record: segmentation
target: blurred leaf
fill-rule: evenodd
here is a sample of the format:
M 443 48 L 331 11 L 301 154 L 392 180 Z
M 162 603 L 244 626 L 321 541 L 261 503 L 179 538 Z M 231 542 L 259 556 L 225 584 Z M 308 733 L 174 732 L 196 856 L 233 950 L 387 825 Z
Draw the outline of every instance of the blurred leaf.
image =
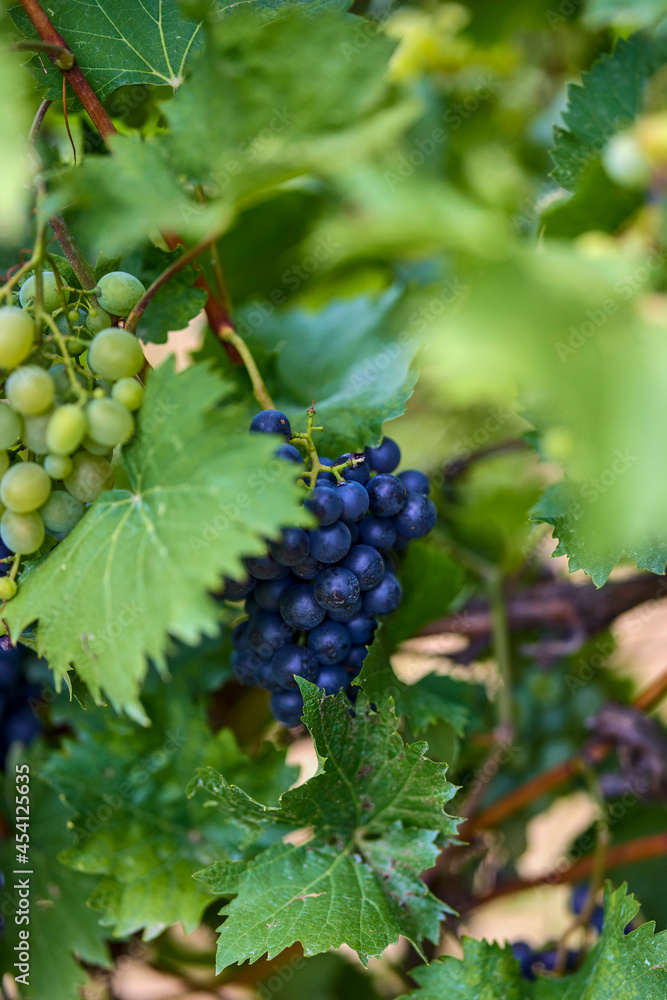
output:
M 165 343 L 169 332 L 183 329 L 204 307 L 207 297 L 205 290 L 194 286 L 198 273 L 193 263 L 186 265 L 158 290 L 151 300 L 139 323 L 137 332 L 142 340 L 157 343 Z M 178 250 L 166 252 L 155 246 L 150 246 L 145 249 L 140 269 L 132 271 L 144 284 L 148 288 L 161 273 L 178 260 L 183 251 Z
M 667 0 L 587 0 L 584 11 L 583 18 L 584 23 L 589 27 L 596 30 L 610 26 L 618 26 L 624 29 L 630 28 L 638 29 L 650 26 L 667 14 Z
M 9 40 L 6 21 L 3 17 L 0 23 L 0 44 L 2 48 L 2 57 L 0 61 L 0 134 L 2 138 L 2 154 L 0 161 L 0 241 L 20 236 L 28 209 L 31 175 L 34 168 L 30 162 L 28 142 L 26 138 L 30 127 L 31 115 L 30 105 L 24 89 L 21 62 L 24 55 L 7 51 Z
M 582 74 L 582 84 L 570 84 L 568 91 L 568 106 L 562 116 L 566 128 L 555 128 L 555 144 L 552 154 L 555 165 L 553 175 L 559 184 L 570 190 L 575 189 L 585 168 L 603 149 L 614 135 L 630 126 L 641 110 L 646 85 L 653 73 L 663 65 L 667 56 L 667 39 L 635 35 L 630 40 L 619 39 L 613 52 L 600 57 L 589 72 Z
M 621 188 L 612 182 L 597 157 L 586 164 L 580 174 L 576 193 L 565 200 L 554 202 L 541 217 L 545 234 L 550 237 L 573 238 L 587 231 L 595 231 L 613 233 L 634 214 L 644 201 L 644 192 Z
M 403 598 L 400 606 L 392 615 L 383 629 L 384 642 L 391 651 L 405 640 L 414 637 L 422 626 L 450 613 L 454 601 L 460 595 L 464 582 L 463 570 L 445 552 L 424 541 L 417 541 L 411 543 L 401 564 L 399 574 L 403 590 Z

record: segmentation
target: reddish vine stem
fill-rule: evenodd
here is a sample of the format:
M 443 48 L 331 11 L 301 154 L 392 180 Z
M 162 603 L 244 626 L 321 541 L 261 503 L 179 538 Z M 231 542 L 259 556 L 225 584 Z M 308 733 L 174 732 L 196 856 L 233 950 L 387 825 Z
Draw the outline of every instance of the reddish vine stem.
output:
M 93 271 L 83 255 L 65 221 L 61 215 L 55 214 L 49 218 L 49 224 L 64 254 L 75 273 L 83 289 L 88 290 L 96 288 L 96 279 Z M 91 302 L 97 305 L 97 299 L 90 295 Z
M 64 77 L 70 85 L 104 140 L 108 142 L 109 138 L 118 132 L 113 124 L 76 61 L 70 70 L 61 70 Z M 242 364 L 242 359 L 231 343 L 224 339 L 223 332 L 233 326 L 231 319 L 226 310 L 215 298 L 211 289 L 204 276 L 200 274 L 195 284 L 206 291 L 208 299 L 205 309 L 209 323 L 216 337 L 224 347 L 232 364 Z M 22 5 L 41 39 L 46 42 L 71 51 L 62 37 L 54 27 L 38 0 L 21 0 Z M 182 242 L 176 234 L 164 233 L 163 237 L 172 250 Z M 56 66 L 56 57 L 51 57 Z
M 593 871 L 596 859 L 594 855 L 590 855 L 576 862 L 564 871 L 553 872 L 529 881 L 518 879 L 509 880 L 498 885 L 485 895 L 471 900 L 470 908 L 477 907 L 502 897 L 545 885 L 555 885 L 583 881 L 589 878 Z M 659 833 L 642 837 L 608 848 L 606 853 L 605 866 L 607 870 L 624 865 L 667 855 L 667 833 Z
M 105 141 L 117 131 L 75 59 L 72 68 L 60 70 Z M 41 39 L 45 42 L 72 52 L 66 42 L 58 32 L 37 0 L 21 0 L 22 5 Z M 46 53 L 52 62 L 57 65 L 58 56 L 54 51 Z
M 462 837 L 468 838 L 478 830 L 495 826 L 547 792 L 560 785 L 579 772 L 581 768 L 581 757 L 577 755 L 558 764 L 515 789 L 469 819 L 459 832 Z M 633 701 L 633 707 L 641 711 L 647 711 L 654 707 L 667 693 L 667 669 Z M 610 743 L 599 742 L 589 745 L 585 752 L 586 761 L 596 763 L 604 759 L 612 749 Z

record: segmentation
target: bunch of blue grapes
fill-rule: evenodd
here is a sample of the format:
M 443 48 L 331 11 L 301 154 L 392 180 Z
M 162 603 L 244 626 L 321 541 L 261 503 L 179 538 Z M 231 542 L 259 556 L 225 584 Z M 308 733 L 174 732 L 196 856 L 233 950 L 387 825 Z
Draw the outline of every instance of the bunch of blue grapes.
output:
M 242 684 L 261 686 L 271 692 L 271 711 L 278 721 L 288 726 L 299 725 L 303 707 L 297 676 L 312 682 L 329 695 L 345 689 L 353 701 L 356 689 L 349 686 L 359 674 L 380 619 L 396 610 L 403 596 L 397 573 L 396 553 L 405 549 L 411 539 L 424 537 L 436 524 L 436 509 L 429 497 L 429 481 L 423 473 L 411 469 L 393 475 L 401 460 L 399 445 L 386 436 L 379 446 L 359 454 L 347 453 L 333 460 L 319 456 L 321 469 L 303 502 L 318 524 L 308 531 L 294 525 L 285 527 L 280 538 L 269 543 L 266 555 L 244 559 L 247 576 L 240 580 L 226 579 L 222 598 L 234 602 L 244 601 L 246 617 L 233 629 L 233 670 Z M 293 437 L 287 416 L 277 410 L 263 410 L 251 421 L 251 432 L 283 435 L 287 442 L 277 449 L 276 456 L 304 467 L 303 459 L 295 443 L 303 443 L 304 434 Z
M 0 769 L 4 768 L 4 760 L 10 745 L 15 741 L 28 745 L 41 730 L 41 724 L 31 706 L 31 701 L 36 701 L 39 697 L 39 687 L 29 684 L 22 669 L 22 661 L 24 654 L 21 647 L 4 647 L 0 645 Z

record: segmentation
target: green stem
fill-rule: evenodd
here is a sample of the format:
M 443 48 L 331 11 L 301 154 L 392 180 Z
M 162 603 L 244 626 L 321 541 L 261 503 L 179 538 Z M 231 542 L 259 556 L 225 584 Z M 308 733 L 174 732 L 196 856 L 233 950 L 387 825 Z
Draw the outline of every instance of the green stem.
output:
M 243 361 L 251 381 L 254 396 L 263 409 L 275 409 L 274 403 L 265 385 L 255 361 L 246 343 L 231 326 L 223 328 L 219 332 L 220 337 L 234 347 Z
M 333 472 L 338 483 L 344 481 L 342 470 L 360 464 L 364 459 L 363 454 L 359 454 L 336 466 L 325 466 L 321 464 L 312 436 L 313 431 L 324 431 L 323 427 L 314 425 L 314 419 L 316 412 L 313 402 L 307 412 L 307 432 L 297 432 L 292 435 L 290 443 L 301 444 L 305 447 L 307 457 L 311 464 L 311 468 L 306 474 L 309 480 L 307 488 L 311 491 L 315 486 L 319 472 Z
M 513 731 L 512 676 L 509 633 L 502 574 L 495 568 L 494 572 L 487 576 L 487 585 L 491 615 L 493 647 L 501 682 L 501 687 L 498 696 L 499 737 L 508 742 L 513 738 Z
M 42 312 L 40 316 L 49 327 L 54 337 L 66 368 L 72 390 L 82 404 L 86 402 L 88 398 L 87 392 L 80 384 L 76 376 L 72 359 L 67 348 L 65 339 L 54 320 L 48 313 Z
M 51 99 L 45 99 L 41 103 L 37 112 L 36 113 L 28 135 L 29 142 L 33 145 L 35 144 L 41 128 L 46 113 L 53 102 Z
M 53 42 L 38 40 L 25 39 L 18 42 L 11 46 L 13 51 L 28 51 L 44 52 L 52 58 L 56 67 L 62 71 L 70 70 L 73 66 L 75 61 L 72 52 L 64 46 Z

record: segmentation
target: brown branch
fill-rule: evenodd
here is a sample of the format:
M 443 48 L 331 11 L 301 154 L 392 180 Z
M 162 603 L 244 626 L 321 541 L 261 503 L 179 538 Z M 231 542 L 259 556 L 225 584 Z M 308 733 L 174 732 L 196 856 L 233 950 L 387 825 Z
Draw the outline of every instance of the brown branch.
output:
M 597 763 L 604 759 L 613 748 L 609 742 L 590 742 L 580 754 L 565 760 L 501 797 L 485 809 L 474 815 L 464 824 L 458 834 L 464 839 L 468 839 L 478 830 L 494 827 L 539 797 L 562 784 L 581 770 L 581 760 L 591 763 Z M 655 707 L 667 692 L 667 669 L 661 676 L 637 696 L 633 702 L 633 707 L 645 712 Z
M 58 63 L 62 61 L 62 52 L 59 56 L 55 50 L 47 51 L 47 56 L 58 67 L 85 109 L 96 127 L 105 141 L 117 131 L 82 71 L 75 60 L 71 68 L 65 69 Z M 55 28 L 37 0 L 21 0 L 22 5 L 42 41 L 70 52 L 71 50 L 65 41 Z
M 564 871 L 555 871 L 529 881 L 514 879 L 498 884 L 485 895 L 471 900 L 468 908 L 471 909 L 508 895 L 517 893 L 545 885 L 555 885 L 583 881 L 591 876 L 596 858 L 591 854 L 574 863 Z M 639 838 L 608 848 L 606 855 L 606 870 L 625 865 L 667 855 L 667 833 L 658 833 Z

